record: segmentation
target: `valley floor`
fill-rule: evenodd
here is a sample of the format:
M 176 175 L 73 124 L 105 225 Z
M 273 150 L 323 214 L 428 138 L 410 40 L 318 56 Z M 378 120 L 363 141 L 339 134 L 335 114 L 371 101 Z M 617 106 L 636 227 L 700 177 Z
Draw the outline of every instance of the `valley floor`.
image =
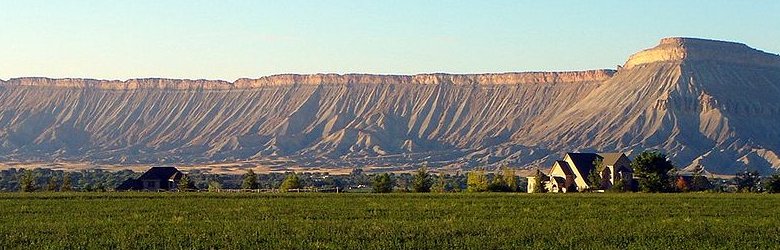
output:
M 615 249 L 638 248 L 661 249 L 715 248 L 732 249 L 770 249 L 780 247 L 780 195 L 756 194 L 511 194 L 310 194 L 188 193 L 2 193 L 0 197 L 0 247 L 33 249 L 52 248 L 150 249 L 163 248 L 207 249 L 211 248 L 288 249 L 341 248 L 356 249 L 450 249 L 454 248 L 493 249 L 541 248 Z

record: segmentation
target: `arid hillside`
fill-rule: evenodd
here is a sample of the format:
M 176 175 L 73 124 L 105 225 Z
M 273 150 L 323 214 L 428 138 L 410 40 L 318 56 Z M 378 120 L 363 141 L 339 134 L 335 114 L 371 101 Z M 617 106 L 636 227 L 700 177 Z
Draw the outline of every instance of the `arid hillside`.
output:
M 0 161 L 64 161 L 118 164 L 152 163 L 156 164 L 240 162 L 326 168 L 342 168 L 364 166 L 414 167 L 424 163 L 432 167 L 452 170 L 503 164 L 520 167 L 544 166 L 567 151 L 625 151 L 633 153 L 649 148 L 665 150 L 680 167 L 701 165 L 711 172 L 732 173 L 747 166 L 767 172 L 780 167 L 780 101 L 780 56 L 762 52 L 742 44 L 687 38 L 666 38 L 656 47 L 634 54 L 619 70 L 598 70 L 574 72 L 538 72 L 464 75 L 430 74 L 408 76 L 351 74 L 281 75 L 232 82 L 199 80 L 145 79 L 114 81 L 81 79 L 18 78 L 0 82 Z

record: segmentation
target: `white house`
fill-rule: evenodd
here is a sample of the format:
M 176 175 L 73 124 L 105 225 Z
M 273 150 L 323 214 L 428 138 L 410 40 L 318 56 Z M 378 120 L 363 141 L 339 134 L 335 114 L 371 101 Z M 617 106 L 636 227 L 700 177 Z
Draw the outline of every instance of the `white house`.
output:
M 626 155 L 622 153 L 566 153 L 563 159 L 554 162 L 548 174 L 542 174 L 542 178 L 541 182 L 545 187 L 548 192 L 553 192 L 582 191 L 590 188 L 588 181 L 588 177 L 593 170 L 598 167 L 596 170 L 601 176 L 601 186 L 595 189 L 608 189 L 617 182 L 624 180 L 630 182 L 633 177 L 633 171 L 630 166 L 630 161 Z M 530 176 L 528 179 L 528 192 L 533 192 L 536 184 L 536 176 Z M 595 166 L 600 162 L 600 166 Z

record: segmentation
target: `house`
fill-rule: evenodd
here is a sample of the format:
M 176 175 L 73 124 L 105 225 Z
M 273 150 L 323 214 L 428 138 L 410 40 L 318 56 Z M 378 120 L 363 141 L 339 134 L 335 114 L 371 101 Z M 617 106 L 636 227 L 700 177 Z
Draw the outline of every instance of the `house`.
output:
M 633 171 L 630 165 L 630 161 L 626 155 L 622 153 L 566 153 L 563 159 L 554 162 L 548 174 L 541 174 L 542 181 L 540 181 L 548 192 L 562 192 L 583 191 L 591 188 L 589 182 L 589 176 L 594 170 L 601 175 L 601 181 L 600 186 L 595 188 L 599 190 L 611 188 L 614 184 L 623 180 L 631 182 L 633 178 Z M 528 179 L 528 192 L 533 192 L 536 184 L 536 176 L 530 176 Z
M 690 173 L 684 173 L 677 176 L 674 183 L 675 187 L 679 191 L 704 191 L 712 188 L 712 184 L 709 179 L 705 176 L 700 174 Z
M 152 191 L 165 190 L 173 190 L 177 188 L 177 184 L 184 174 L 174 167 L 152 167 L 139 177 L 134 179 L 130 178 L 117 187 L 117 190 L 148 190 Z

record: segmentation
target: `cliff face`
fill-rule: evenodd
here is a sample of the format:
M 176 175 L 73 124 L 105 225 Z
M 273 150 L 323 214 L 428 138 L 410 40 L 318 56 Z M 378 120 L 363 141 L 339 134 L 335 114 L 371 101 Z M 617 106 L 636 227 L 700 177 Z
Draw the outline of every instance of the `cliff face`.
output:
M 61 160 L 107 163 L 193 163 L 240 161 L 270 162 L 282 160 L 288 164 L 312 167 L 349 167 L 373 165 L 411 166 L 425 162 L 434 167 L 456 169 L 507 163 L 516 166 L 546 165 L 565 151 L 616 150 L 636 152 L 650 147 L 668 151 L 676 164 L 683 166 L 701 165 L 713 172 L 731 173 L 745 166 L 767 171 L 780 166 L 777 155 L 780 126 L 780 104 L 775 100 L 780 94 L 780 57 L 750 48 L 743 44 L 684 38 L 662 39 L 660 46 L 634 54 L 619 71 L 544 72 L 458 75 L 448 74 L 426 74 L 409 76 L 352 74 L 280 75 L 230 82 L 202 80 L 144 79 L 113 81 L 83 79 L 18 78 L 0 82 L 0 161 Z
M 335 85 L 358 84 L 398 84 L 403 85 L 418 84 L 493 85 L 534 84 L 592 82 L 603 81 L 611 77 L 615 70 L 591 70 L 590 71 L 556 72 L 497 73 L 493 74 L 463 74 L 459 75 L 447 74 L 390 75 L 349 74 L 345 75 L 333 74 L 298 75 L 293 74 L 268 76 L 257 79 L 240 79 L 234 82 L 211 80 L 161 79 L 157 78 L 145 79 L 132 79 L 124 81 L 110 80 L 80 79 L 56 79 L 36 77 L 16 78 L 0 82 L 4 86 L 22 86 L 116 90 L 156 89 L 181 90 L 223 90 L 252 89 L 268 87 L 296 85 Z

